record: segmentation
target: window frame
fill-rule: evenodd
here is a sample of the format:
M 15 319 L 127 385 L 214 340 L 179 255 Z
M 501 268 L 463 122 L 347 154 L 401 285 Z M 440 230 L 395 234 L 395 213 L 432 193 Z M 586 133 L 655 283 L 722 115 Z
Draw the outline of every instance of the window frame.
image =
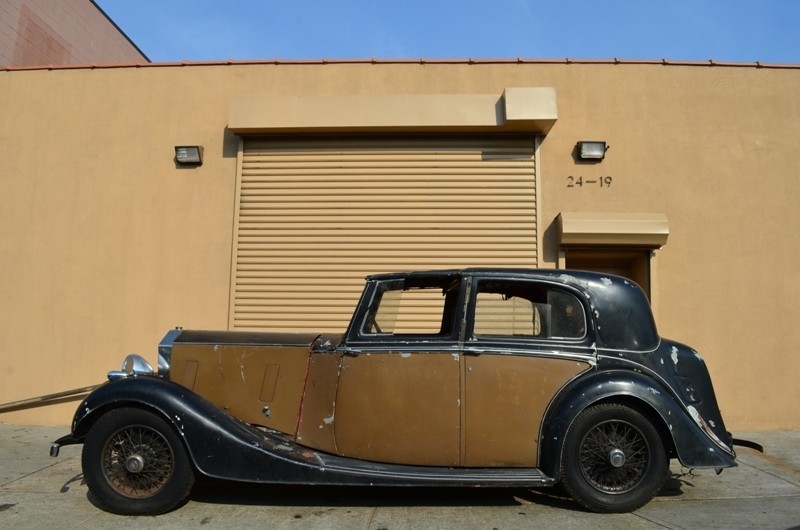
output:
M 470 298 L 468 308 L 467 328 L 465 334 L 467 343 L 478 344 L 501 343 L 513 345 L 526 344 L 542 344 L 582 345 L 591 340 L 593 335 L 593 322 L 588 311 L 589 304 L 584 295 L 578 290 L 564 284 L 538 279 L 516 278 L 488 276 L 472 277 Z M 530 285 L 533 289 L 537 287 L 569 294 L 576 300 L 584 317 L 584 334 L 579 337 L 549 337 L 509 335 L 475 334 L 475 321 L 477 306 L 477 300 L 481 283 L 488 282 Z
M 384 345 L 396 349 L 396 345 L 400 343 L 411 347 L 424 345 L 425 349 L 437 349 L 443 346 L 451 347 L 458 344 L 463 318 L 466 278 L 460 276 L 442 275 L 440 279 L 443 284 L 449 281 L 452 285 L 449 292 L 442 295 L 453 298 L 444 300 L 440 322 L 444 323 L 445 315 L 450 312 L 450 333 L 401 334 L 385 333 L 366 333 L 368 319 L 377 313 L 380 300 L 385 292 L 400 289 L 385 289 L 386 284 L 403 283 L 402 290 L 436 289 L 440 291 L 445 288 L 429 281 L 430 285 L 414 285 L 413 278 L 400 276 L 393 278 L 371 280 L 364 292 L 356 314 L 351 323 L 351 328 L 347 334 L 347 344 L 352 345 Z M 405 283 L 409 281 L 412 285 L 406 287 Z

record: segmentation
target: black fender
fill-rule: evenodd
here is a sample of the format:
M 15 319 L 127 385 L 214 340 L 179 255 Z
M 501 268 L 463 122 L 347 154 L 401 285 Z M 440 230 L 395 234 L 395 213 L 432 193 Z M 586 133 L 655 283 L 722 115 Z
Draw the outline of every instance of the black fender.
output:
M 579 413 L 591 405 L 606 401 L 618 401 L 638 409 L 653 421 L 657 418 L 661 421 L 655 426 L 675 449 L 676 456 L 683 466 L 694 468 L 713 468 L 718 469 L 736 466 L 733 454 L 717 444 L 702 429 L 672 391 L 655 379 L 642 373 L 619 370 L 598 372 L 567 385 L 550 404 L 544 418 L 541 436 L 540 457 L 540 466 L 545 473 L 555 479 L 559 479 L 562 451 L 567 431 Z
M 97 389 L 84 399 L 75 413 L 70 443 L 81 443 L 97 419 L 111 409 L 131 406 L 146 409 L 161 415 L 182 439 L 192 464 L 199 473 L 210 477 L 251 482 L 315 482 L 320 466 L 318 454 L 272 436 L 236 418 L 187 388 L 159 377 L 149 376 L 136 376 L 110 381 Z

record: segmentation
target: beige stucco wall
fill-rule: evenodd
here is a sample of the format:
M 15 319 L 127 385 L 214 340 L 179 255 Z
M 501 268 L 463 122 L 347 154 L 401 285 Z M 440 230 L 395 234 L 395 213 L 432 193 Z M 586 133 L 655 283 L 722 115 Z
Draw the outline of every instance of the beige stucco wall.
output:
M 792 144 L 800 135 L 800 69 L 603 64 L 332 64 L 282 65 L 259 64 L 0 72 L 0 337 L 0 403 L 100 382 L 127 352 L 140 352 L 154 362 L 156 343 L 169 327 L 223 328 L 227 326 L 234 205 L 237 138 L 226 130 L 230 99 L 237 96 L 284 95 L 501 94 L 506 87 L 556 87 L 559 118 L 541 145 L 540 170 L 544 265 L 553 267 L 557 258 L 555 218 L 560 211 L 651 212 L 667 214 L 670 230 L 668 244 L 656 254 L 656 312 L 662 334 L 698 348 L 709 364 L 725 419 L 732 429 L 800 428 L 799 369 L 794 346 L 800 341 L 797 305 L 800 283 L 790 275 L 800 262 L 794 233 L 800 224 L 795 198 L 800 195 L 800 165 Z M 67 424 L 75 403 L 1 415 L 0 421 Z M 576 141 L 602 139 L 610 145 L 606 160 L 597 165 L 576 165 L 571 156 Z M 203 167 L 177 170 L 172 160 L 174 145 L 200 144 L 205 147 Z M 612 187 L 566 188 L 569 176 L 613 176 Z

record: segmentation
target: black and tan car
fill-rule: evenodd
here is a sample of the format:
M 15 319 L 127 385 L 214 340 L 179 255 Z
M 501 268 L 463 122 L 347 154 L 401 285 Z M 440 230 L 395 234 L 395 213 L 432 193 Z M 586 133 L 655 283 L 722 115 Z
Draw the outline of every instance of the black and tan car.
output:
M 51 455 L 63 444 L 83 443 L 83 474 L 99 505 L 110 511 L 127 514 L 155 514 L 172 509 L 187 498 L 197 475 L 256 483 L 319 485 L 541 487 L 560 483 L 581 506 L 599 512 L 632 511 L 647 503 L 664 484 L 670 459 L 677 458 L 685 467 L 722 469 L 736 465 L 730 436 L 726 431 L 704 361 L 694 349 L 659 337 L 645 293 L 629 279 L 593 273 L 558 270 L 469 269 L 370 275 L 348 329 L 342 335 L 170 330 L 159 346 L 157 371 L 139 356 L 132 356 L 78 407 L 70 434 L 54 442 Z

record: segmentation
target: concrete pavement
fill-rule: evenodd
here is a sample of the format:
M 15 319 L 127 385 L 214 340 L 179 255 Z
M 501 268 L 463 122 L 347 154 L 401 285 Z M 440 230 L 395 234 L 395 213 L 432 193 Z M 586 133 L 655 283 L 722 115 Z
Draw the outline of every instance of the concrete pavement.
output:
M 735 433 L 736 437 L 756 441 L 765 447 L 764 455 L 748 448 L 737 447 L 739 466 L 716 476 L 713 471 L 697 471 L 692 474 L 676 465 L 662 492 L 650 503 L 633 514 L 598 515 L 586 512 L 554 490 L 494 489 L 446 489 L 270 487 L 213 482 L 200 483 L 187 504 L 170 513 L 155 517 L 122 517 L 102 512 L 92 504 L 80 470 L 80 446 L 63 447 L 59 458 L 48 457 L 50 442 L 68 431 L 63 427 L 35 427 L 0 424 L 0 528 L 182 528 L 200 526 L 207 528 L 269 527 L 274 528 L 356 528 L 373 530 L 410 528 L 441 529 L 584 528 L 588 526 L 633 529 L 670 528 L 800 528 L 800 432 L 769 432 Z

